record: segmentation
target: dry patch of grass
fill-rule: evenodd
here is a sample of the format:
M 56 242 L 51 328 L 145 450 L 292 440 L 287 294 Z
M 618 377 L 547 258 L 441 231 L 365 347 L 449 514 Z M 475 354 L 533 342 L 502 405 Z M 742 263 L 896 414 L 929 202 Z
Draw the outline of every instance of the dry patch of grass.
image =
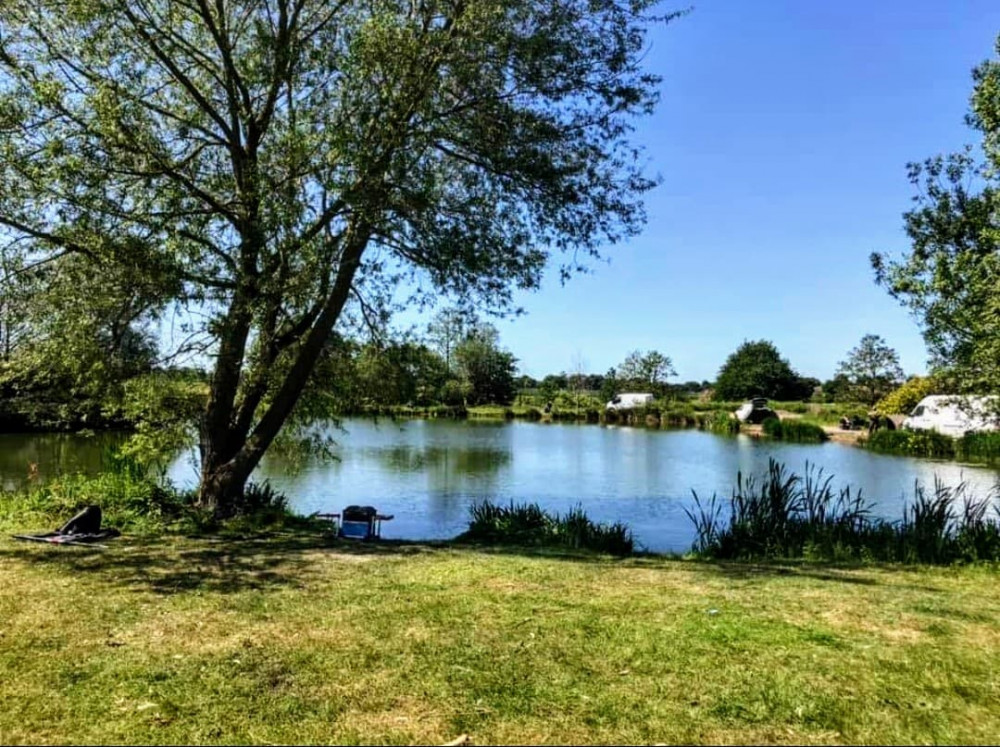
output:
M 366 546 L 293 535 L 260 541 L 163 540 L 149 545 L 125 539 L 105 553 L 0 542 L 0 743 L 122 742 L 440 743 L 466 732 L 477 743 L 691 743 L 989 742 L 1000 730 L 1000 577 L 992 568 L 828 568 L 806 565 L 744 565 L 643 558 L 628 559 L 393 544 Z

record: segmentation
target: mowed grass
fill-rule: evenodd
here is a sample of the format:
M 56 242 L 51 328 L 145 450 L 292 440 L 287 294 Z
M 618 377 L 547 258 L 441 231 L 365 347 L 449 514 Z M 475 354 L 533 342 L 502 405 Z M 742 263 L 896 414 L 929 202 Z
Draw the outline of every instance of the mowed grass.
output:
M 107 552 L 0 541 L 0 743 L 442 743 L 466 733 L 474 743 L 989 743 L 1000 733 L 1000 575 L 992 568 L 865 567 L 850 569 L 803 565 L 740 565 L 638 557 L 624 560 L 443 546 L 346 544 L 314 537 L 291 535 L 258 540 L 118 539 Z

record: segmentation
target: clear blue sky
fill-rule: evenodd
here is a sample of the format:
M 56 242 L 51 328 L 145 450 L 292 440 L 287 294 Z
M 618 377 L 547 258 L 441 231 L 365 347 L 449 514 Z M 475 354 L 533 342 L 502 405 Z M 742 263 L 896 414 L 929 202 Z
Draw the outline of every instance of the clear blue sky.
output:
M 976 142 L 975 134 L 964 125 L 974 65 L 992 55 L 1000 23 L 1000 0 L 699 0 L 689 15 L 652 33 L 647 65 L 664 78 L 659 110 L 637 133 L 662 184 L 647 197 L 649 222 L 641 237 L 609 250 L 610 263 L 561 287 L 554 269 L 538 292 L 517 297 L 528 315 L 498 323 L 503 343 L 520 359 L 520 372 L 538 376 L 569 369 L 580 354 L 588 371 L 603 373 L 632 350 L 655 348 L 672 357 L 680 381 L 713 379 L 726 357 L 745 339 L 770 339 L 801 374 L 826 379 L 866 332 L 882 335 L 898 351 L 907 374 L 926 370 L 926 351 L 914 319 L 874 283 L 867 256 L 874 250 L 899 253 L 907 248 L 901 217 L 913 194 L 905 173 L 905 163 Z

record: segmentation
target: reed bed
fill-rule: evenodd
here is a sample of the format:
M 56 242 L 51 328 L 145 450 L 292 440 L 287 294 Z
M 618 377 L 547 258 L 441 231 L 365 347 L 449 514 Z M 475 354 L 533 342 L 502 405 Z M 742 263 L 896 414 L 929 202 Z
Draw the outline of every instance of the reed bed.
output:
M 762 429 L 765 435 L 778 440 L 802 443 L 822 443 L 828 439 L 826 432 L 819 426 L 815 424 L 796 420 L 780 420 L 776 418 L 768 418 L 762 422 Z
M 835 491 L 832 477 L 807 462 L 803 476 L 791 473 L 784 465 L 771 458 L 767 473 L 758 477 L 739 474 L 730 499 L 720 501 L 715 493 L 707 502 L 694 493 L 694 509 L 685 509 L 695 528 L 696 536 L 692 551 L 701 556 L 722 559 L 802 558 L 820 560 L 851 560 L 911 563 L 950 563 L 960 561 L 1000 561 L 1000 511 L 996 504 L 997 488 L 984 496 L 972 496 L 965 481 L 951 488 L 936 478 L 932 490 L 916 482 L 912 496 L 905 506 L 901 520 L 891 521 L 873 516 L 873 505 L 848 486 Z
M 699 427 L 704 430 L 719 434 L 734 435 L 740 433 L 740 421 L 731 415 L 729 412 L 718 411 L 703 418 Z
M 992 462 L 1000 461 L 1000 432 L 970 432 L 959 438 L 955 438 L 932 431 L 922 430 L 903 430 L 891 431 L 881 430 L 871 434 L 866 443 L 867 448 L 882 453 L 941 459 L 956 459 L 969 461 Z
M 506 506 L 485 500 L 470 506 L 470 522 L 468 530 L 455 539 L 460 542 L 480 542 L 504 545 L 558 547 L 589 550 L 622 556 L 633 553 L 634 543 L 631 530 L 624 523 L 600 524 L 592 521 L 579 505 L 562 515 L 547 512 L 536 503 L 510 504 Z

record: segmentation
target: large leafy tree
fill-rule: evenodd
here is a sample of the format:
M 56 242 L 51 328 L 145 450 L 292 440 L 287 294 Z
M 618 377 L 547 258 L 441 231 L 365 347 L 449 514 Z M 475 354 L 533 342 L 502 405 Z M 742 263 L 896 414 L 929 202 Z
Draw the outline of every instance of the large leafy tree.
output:
M 510 404 L 514 399 L 516 392 L 514 380 L 516 369 L 516 359 L 510 352 L 500 347 L 498 330 L 487 324 L 478 324 L 469 331 L 464 339 L 455 349 L 454 354 L 463 385 L 467 403 L 472 405 L 491 404 Z
M 477 321 L 475 315 L 466 310 L 455 308 L 446 308 L 440 310 L 432 319 L 427 328 L 427 339 L 432 349 L 436 351 L 443 359 L 448 370 L 454 370 L 456 363 L 454 356 L 455 349 L 463 340 L 470 329 L 474 327 Z
M 729 356 L 721 368 L 715 384 L 714 399 L 719 400 L 737 400 L 759 396 L 782 400 L 791 400 L 809 397 L 813 388 L 805 383 L 791 367 L 787 360 L 783 359 L 774 344 L 765 340 L 744 342 L 736 351 Z
M 356 374 L 358 386 L 364 404 L 386 405 L 409 404 L 427 405 L 435 402 L 439 392 L 449 375 L 449 370 L 441 357 L 425 346 L 409 342 L 396 342 L 384 344 L 370 344 L 361 349 L 356 361 Z
M 948 156 L 938 156 L 908 166 L 909 177 L 917 191 L 914 208 L 904 214 L 905 228 L 911 244 L 910 252 L 899 258 L 876 252 L 871 258 L 878 282 L 911 311 L 921 325 L 934 368 L 947 368 L 958 390 L 969 392 L 995 392 L 1000 390 L 1000 59 L 984 62 L 973 71 L 974 86 L 967 121 L 982 137 L 981 158 L 972 147 Z
M 670 358 L 658 351 L 652 350 L 644 352 L 637 350 L 631 352 L 619 366 L 616 371 L 617 378 L 628 386 L 634 388 L 652 389 L 655 393 L 660 393 L 666 383 L 667 377 L 677 376 Z
M 838 374 L 843 374 L 850 384 L 850 389 L 853 399 L 872 406 L 880 399 L 894 389 L 902 382 L 904 377 L 897 352 L 886 344 L 882 337 L 872 334 L 865 334 L 858 345 L 849 351 L 845 360 L 839 363 Z
M 0 19 L 0 224 L 27 258 L 41 261 L 63 252 L 87 259 L 99 274 L 119 266 L 138 267 L 197 313 L 192 324 L 213 360 L 208 401 L 200 422 L 201 502 L 219 509 L 240 500 L 246 479 L 293 412 L 329 336 L 355 304 L 364 315 L 377 307 L 377 299 L 407 278 L 415 296 L 439 292 L 509 310 L 513 287 L 536 288 L 550 250 L 569 250 L 567 272 L 604 245 L 635 233 L 644 221 L 640 195 L 651 186 L 629 137 L 634 117 L 652 111 L 658 81 L 640 68 L 651 0 L 568 0 L 550 5 L 524 0 L 91 0 L 6 3 Z

